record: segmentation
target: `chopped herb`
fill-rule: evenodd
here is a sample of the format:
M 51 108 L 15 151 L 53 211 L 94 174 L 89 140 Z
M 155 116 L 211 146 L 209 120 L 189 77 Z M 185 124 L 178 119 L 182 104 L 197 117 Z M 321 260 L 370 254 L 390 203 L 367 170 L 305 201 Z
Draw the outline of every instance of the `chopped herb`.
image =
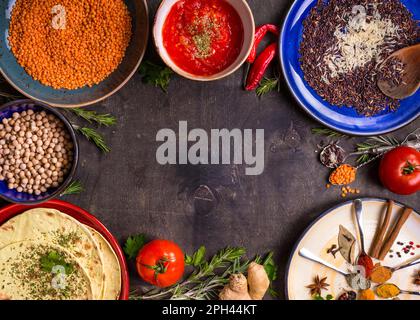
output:
M 144 82 L 150 84 L 154 85 L 156 87 L 160 87 L 166 93 L 173 73 L 168 67 L 158 65 L 153 63 L 149 61 L 145 61 L 145 62 L 141 64 L 139 71 L 142 77 Z

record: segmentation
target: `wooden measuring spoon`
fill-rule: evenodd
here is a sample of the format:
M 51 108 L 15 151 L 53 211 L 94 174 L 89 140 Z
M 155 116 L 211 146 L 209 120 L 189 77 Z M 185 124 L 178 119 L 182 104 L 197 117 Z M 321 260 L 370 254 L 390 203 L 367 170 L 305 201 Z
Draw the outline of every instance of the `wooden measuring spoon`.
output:
M 395 85 L 379 77 L 377 84 L 381 91 L 386 95 L 392 98 L 397 99 L 402 99 L 408 97 L 412 95 L 419 89 L 420 85 L 420 44 L 408 47 L 399 50 L 390 55 L 381 65 L 382 66 L 390 59 L 395 58 L 401 61 L 405 65 L 404 70 L 401 76 L 403 81 L 399 85 Z M 379 72 L 381 72 L 381 68 L 379 68 Z

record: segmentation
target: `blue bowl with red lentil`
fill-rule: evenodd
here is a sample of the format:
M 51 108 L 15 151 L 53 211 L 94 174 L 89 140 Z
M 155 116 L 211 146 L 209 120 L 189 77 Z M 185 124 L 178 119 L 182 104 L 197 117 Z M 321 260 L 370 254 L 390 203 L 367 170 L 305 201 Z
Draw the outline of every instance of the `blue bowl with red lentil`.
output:
M 296 0 L 291 7 L 284 22 L 279 43 L 279 49 L 282 69 L 287 83 L 296 100 L 307 113 L 323 125 L 337 131 L 351 135 L 370 136 L 384 134 L 400 128 L 417 119 L 420 114 L 420 92 L 398 102 L 399 107 L 392 110 L 388 107 L 372 112 L 364 111 L 362 107 L 356 110 L 355 105 L 347 104 L 347 106 L 327 102 L 346 100 L 356 88 L 362 84 L 355 81 L 349 83 L 346 90 L 338 91 L 335 83 L 327 85 L 316 70 L 325 61 L 319 59 L 319 48 L 329 41 L 328 37 L 318 38 L 316 43 L 306 45 L 307 51 L 312 51 L 313 56 L 306 60 L 301 51 L 302 42 L 305 31 L 304 26 L 310 26 L 311 22 L 304 22 L 315 10 L 321 11 L 315 6 L 321 6 L 317 0 Z M 401 0 L 402 4 L 412 16 L 412 21 L 419 29 L 420 7 L 416 1 Z M 362 94 L 364 99 L 373 99 L 377 93 L 372 85 L 368 88 L 361 87 Z M 323 29 L 328 28 L 330 23 L 335 23 L 325 18 L 313 22 L 320 24 Z M 312 66 L 301 66 L 307 61 L 314 61 Z M 349 29 L 341 28 L 345 30 L 338 29 L 344 37 Z M 406 43 L 407 45 L 417 43 L 420 39 L 418 38 Z M 325 99 L 328 93 L 321 91 L 331 91 L 329 99 Z M 306 70 L 315 70 L 313 74 L 309 73 L 305 75 Z M 344 98 L 340 100 L 336 96 L 341 94 Z M 399 16 L 389 18 L 397 21 Z M 318 83 L 321 88 L 313 89 Z M 324 1 L 324 6 L 330 1 Z M 310 18 L 316 20 L 313 14 Z M 308 57 L 308 52 L 303 53 Z M 372 90 L 371 94 L 366 90 Z M 351 0 L 345 2 L 356 2 Z M 356 6 L 356 11 L 360 9 Z
M 29 100 L 20 100 L 7 103 L 0 107 L 0 197 L 9 202 L 28 205 L 41 203 L 54 198 L 62 194 L 70 184 L 77 168 L 79 156 L 79 147 L 75 132 L 71 124 L 61 112 L 45 104 Z M 48 143 L 48 147 L 42 147 Z
M 52 13 L 57 4 L 53 1 L 36 1 L 33 6 L 32 0 L 0 0 L 0 73 L 12 86 L 26 97 L 56 107 L 82 107 L 96 103 L 114 94 L 126 84 L 136 72 L 142 60 L 147 47 L 149 26 L 147 0 L 122 0 L 128 10 L 131 21 L 131 37 L 122 58 L 113 70 L 108 70 L 102 81 L 87 84 L 70 89 L 70 87 L 56 87 L 47 85 L 28 74 L 13 52 L 9 35 L 14 8 L 19 3 L 19 16 L 15 21 L 21 21 L 19 26 L 13 28 L 18 34 L 16 42 L 20 38 L 29 40 L 38 37 L 37 32 L 41 32 L 46 29 L 46 21 L 54 22 L 54 19 L 62 12 Z M 92 36 L 99 35 L 103 41 L 103 47 L 95 51 L 104 52 L 101 57 L 84 57 L 82 51 L 88 53 L 98 46 L 87 45 L 76 39 L 58 36 L 57 41 L 53 41 L 54 37 L 53 33 L 60 31 L 49 28 L 38 42 L 39 46 L 27 42 L 24 48 L 17 48 L 16 51 L 25 52 L 28 47 L 37 53 L 31 57 L 26 56 L 25 64 L 34 63 L 28 70 L 32 70 L 43 63 L 43 60 L 54 61 L 63 61 L 63 68 L 67 66 L 71 71 L 67 72 L 65 76 L 60 74 L 62 68 L 53 68 L 48 71 L 50 75 L 56 73 L 55 80 L 60 81 L 76 74 L 84 74 L 98 63 L 107 63 L 110 57 L 105 54 L 110 52 L 109 43 L 120 38 L 120 34 L 112 34 L 115 32 L 120 33 L 121 26 L 120 19 L 112 20 L 115 15 L 107 14 L 108 8 L 115 7 L 112 3 L 106 0 L 90 1 L 87 6 L 87 1 L 66 1 L 66 6 L 71 6 L 67 11 L 67 20 L 70 29 L 73 24 L 74 17 L 83 16 L 82 26 L 67 34 L 82 36 L 88 32 L 84 26 L 91 24 L 95 27 L 99 19 L 106 19 L 105 23 L 101 23 L 102 29 L 86 37 L 86 41 Z M 69 48 L 71 54 L 65 56 L 53 50 L 51 54 L 49 48 L 42 48 L 44 43 L 49 43 L 50 48 Z M 41 21 L 34 23 L 27 23 L 27 21 L 39 17 Z M 77 69 L 69 61 L 80 61 Z M 36 7 L 42 5 L 48 6 L 43 11 Z M 93 19 L 89 15 L 95 13 L 98 19 Z M 77 6 L 81 7 L 81 12 L 77 12 Z M 41 77 L 45 70 L 39 70 Z M 25 10 L 32 10 L 29 15 Z M 112 33 L 107 27 L 112 27 Z

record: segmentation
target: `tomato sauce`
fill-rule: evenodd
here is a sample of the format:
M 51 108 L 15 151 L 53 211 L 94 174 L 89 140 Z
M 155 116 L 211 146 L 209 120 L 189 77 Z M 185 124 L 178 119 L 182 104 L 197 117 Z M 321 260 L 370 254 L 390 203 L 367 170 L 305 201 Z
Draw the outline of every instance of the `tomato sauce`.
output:
M 244 35 L 243 25 L 239 15 L 236 11 L 229 3 L 224 0 L 179 0 L 172 8 L 166 19 L 163 29 L 163 43 L 169 55 L 175 64 L 180 68 L 189 73 L 200 76 L 210 76 L 222 71 L 231 65 L 238 57 L 243 45 Z

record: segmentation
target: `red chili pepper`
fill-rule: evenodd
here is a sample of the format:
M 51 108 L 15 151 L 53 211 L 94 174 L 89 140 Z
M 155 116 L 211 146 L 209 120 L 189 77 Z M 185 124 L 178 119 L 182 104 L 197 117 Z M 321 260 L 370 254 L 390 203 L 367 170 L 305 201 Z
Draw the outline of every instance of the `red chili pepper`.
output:
M 252 66 L 248 76 L 245 88 L 247 91 L 251 91 L 257 88 L 258 85 L 262 79 L 264 75 L 267 68 L 276 55 L 277 51 L 277 43 L 272 43 L 266 48 L 264 50 L 258 57 L 255 62 Z
M 265 24 L 256 28 L 253 46 L 249 56 L 247 60 L 248 63 L 252 63 L 255 61 L 257 54 L 257 49 L 260 43 L 267 33 L 269 32 L 277 36 L 281 35 L 280 34 L 280 31 L 278 27 L 272 24 Z

